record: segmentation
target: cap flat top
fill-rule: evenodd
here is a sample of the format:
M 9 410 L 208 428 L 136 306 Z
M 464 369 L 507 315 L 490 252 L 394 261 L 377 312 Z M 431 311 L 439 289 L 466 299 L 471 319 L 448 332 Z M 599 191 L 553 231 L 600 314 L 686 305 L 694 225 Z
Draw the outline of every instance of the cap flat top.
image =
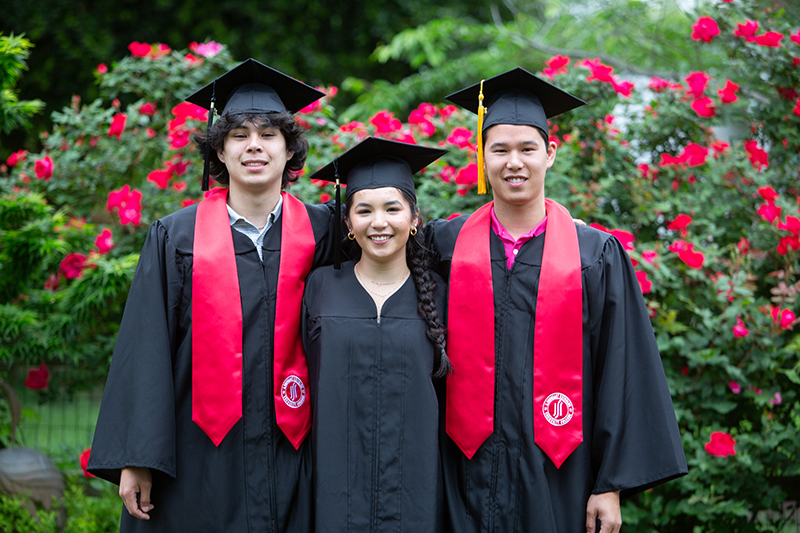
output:
M 212 97 L 216 98 L 214 106 L 222 115 L 228 112 L 274 112 L 287 111 L 294 113 L 324 96 L 323 92 L 250 58 L 189 96 L 186 100 L 206 109 L 211 109 Z
M 340 183 L 348 185 L 347 192 L 348 197 L 359 190 L 387 187 L 394 187 L 404 191 L 415 197 L 413 175 L 449 151 L 444 149 L 439 149 L 373 137 L 368 137 L 355 146 L 317 171 L 311 178 L 335 182 L 338 176 Z
M 584 101 L 534 75 L 521 67 L 513 69 L 483 81 L 484 105 L 487 109 L 484 124 L 484 129 L 496 124 L 530 125 L 547 128 L 547 119 L 586 104 Z M 470 111 L 477 113 L 481 88 L 481 83 L 477 83 L 464 89 L 448 95 L 446 99 Z

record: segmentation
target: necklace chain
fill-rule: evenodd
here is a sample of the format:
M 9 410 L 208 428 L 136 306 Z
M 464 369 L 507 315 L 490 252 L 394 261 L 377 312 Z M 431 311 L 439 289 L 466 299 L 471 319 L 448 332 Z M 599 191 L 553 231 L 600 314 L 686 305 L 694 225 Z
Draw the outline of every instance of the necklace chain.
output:
M 407 272 L 401 279 L 395 281 L 389 282 L 377 282 L 363 276 L 359 273 L 358 269 L 354 264 L 354 271 L 356 275 L 360 280 L 383 286 L 394 285 L 406 280 L 411 272 Z M 381 294 L 371 291 L 366 285 L 362 284 L 366 291 L 377 297 L 382 298 L 387 297 L 395 291 L 395 288 L 385 294 Z

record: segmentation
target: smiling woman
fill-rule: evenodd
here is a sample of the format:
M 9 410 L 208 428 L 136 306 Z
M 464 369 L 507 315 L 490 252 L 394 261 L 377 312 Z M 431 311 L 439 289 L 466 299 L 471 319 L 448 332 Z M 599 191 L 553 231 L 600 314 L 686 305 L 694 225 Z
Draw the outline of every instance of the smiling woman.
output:
M 312 446 L 316 531 L 431 531 L 442 531 L 443 507 L 442 479 L 438 443 L 438 401 L 433 379 L 448 374 L 449 366 L 445 353 L 445 331 L 438 314 L 443 305 L 443 281 L 428 269 L 427 255 L 415 238 L 420 222 L 412 176 L 446 151 L 369 137 L 314 175 L 315 179 L 340 179 L 347 184 L 346 220 L 350 237 L 358 246 L 358 260 L 345 262 L 340 271 L 326 266 L 309 274 L 304 299 L 304 341 L 309 363 L 313 419 Z

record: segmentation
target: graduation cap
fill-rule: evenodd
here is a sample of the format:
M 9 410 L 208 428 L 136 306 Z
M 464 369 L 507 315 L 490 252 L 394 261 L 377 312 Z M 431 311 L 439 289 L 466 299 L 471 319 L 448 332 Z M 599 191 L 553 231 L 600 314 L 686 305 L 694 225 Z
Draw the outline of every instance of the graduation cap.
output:
M 524 125 L 532 126 L 541 130 L 546 141 L 548 129 L 547 119 L 586 104 L 584 101 L 541 79 L 523 68 L 518 67 L 446 96 L 446 99 L 468 110 L 478 114 L 478 135 L 477 146 L 479 179 L 478 188 L 479 194 L 486 194 L 486 188 L 483 167 L 483 132 L 491 126 L 499 124 Z M 484 92 L 486 96 L 484 106 Z
M 413 175 L 449 151 L 444 149 L 439 149 L 384 139 L 370 136 L 334 160 L 318 170 L 311 178 L 334 182 L 336 191 L 336 218 L 341 221 L 341 207 L 340 184 L 347 185 L 346 193 L 348 198 L 360 190 L 387 187 L 394 187 L 408 194 L 416 201 Z M 340 269 L 340 256 L 338 248 L 341 240 L 340 232 L 341 228 L 337 224 L 335 239 L 335 268 Z
M 209 110 L 208 129 L 212 126 L 215 109 L 223 109 L 219 115 L 249 113 L 264 113 L 288 111 L 294 113 L 324 96 L 324 93 L 281 72 L 250 58 L 186 98 L 187 101 Z M 208 176 L 209 146 L 206 142 L 206 149 L 203 182 L 203 190 L 208 190 Z

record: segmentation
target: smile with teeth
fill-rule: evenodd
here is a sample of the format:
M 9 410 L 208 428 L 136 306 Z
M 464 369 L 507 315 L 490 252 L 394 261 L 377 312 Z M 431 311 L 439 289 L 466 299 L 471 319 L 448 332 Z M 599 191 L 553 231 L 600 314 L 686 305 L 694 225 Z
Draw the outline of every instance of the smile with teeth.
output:
M 266 162 L 260 161 L 248 161 L 243 163 L 244 166 L 249 167 L 261 167 L 266 165 Z
M 369 239 L 376 243 L 381 243 L 385 242 L 390 239 L 390 235 L 371 235 L 373 236 L 369 236 Z
M 511 177 L 505 178 L 505 182 L 506 181 L 511 184 L 516 184 L 521 183 L 527 180 L 528 179 L 523 177 L 517 176 L 513 176 Z

